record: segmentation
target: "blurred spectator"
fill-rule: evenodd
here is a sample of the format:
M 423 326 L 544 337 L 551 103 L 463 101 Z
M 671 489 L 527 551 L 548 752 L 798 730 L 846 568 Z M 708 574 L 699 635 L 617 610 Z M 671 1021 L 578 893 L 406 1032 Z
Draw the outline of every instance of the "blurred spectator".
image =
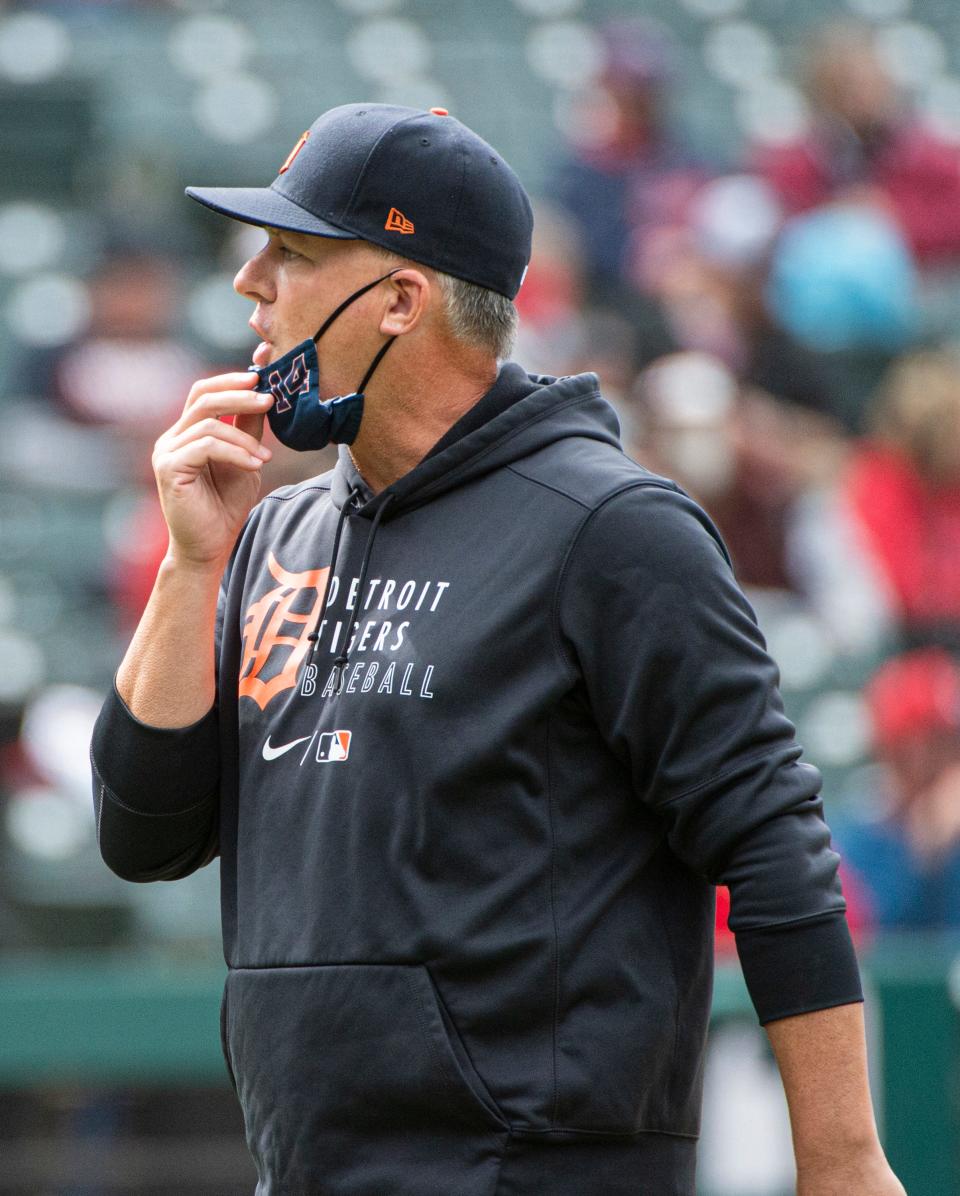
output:
M 835 842 L 849 872 L 859 883 L 871 922 L 881 928 L 960 929 L 960 666 L 944 648 L 915 649 L 884 663 L 871 679 L 865 691 L 874 730 L 874 750 L 880 766 L 880 784 L 872 783 L 857 813 L 834 812 L 829 815 Z
M 941 139 L 909 111 L 879 57 L 870 30 L 844 25 L 827 27 L 814 42 L 805 69 L 804 82 L 814 115 L 808 133 L 796 142 L 759 148 L 753 155 L 755 168 L 771 182 L 789 213 L 799 213 L 827 202 L 855 200 L 887 209 L 901 227 L 919 262 L 926 264 L 960 257 L 960 148 Z
M 768 302 L 767 277 L 783 210 L 765 182 L 750 175 L 733 175 L 709 181 L 695 194 L 687 212 L 687 235 L 664 252 L 650 275 L 651 288 L 661 304 L 664 320 L 677 348 L 707 351 L 722 359 L 742 381 L 769 393 L 828 415 L 834 406 L 815 351 L 797 340 L 779 324 Z
M 863 434 L 865 408 L 891 362 L 915 340 L 919 324 L 916 272 L 909 249 L 896 225 L 886 214 L 863 204 L 844 203 L 796 217 L 785 224 L 773 252 L 764 291 L 764 302 L 781 334 L 815 366 L 823 397 L 832 415 L 853 435 Z M 788 371 L 791 363 L 785 363 L 780 375 Z
M 150 442 L 179 414 L 192 382 L 209 372 L 209 364 L 186 347 L 175 333 L 182 292 L 176 261 L 149 249 L 119 248 L 107 256 L 89 285 L 92 307 L 91 325 L 82 338 L 58 353 L 51 361 L 38 363 L 38 370 L 46 369 L 46 377 L 31 379 L 31 391 L 50 394 L 61 409 L 77 421 L 108 425 L 114 430 Z
M 866 400 L 892 359 L 913 332 L 915 322 L 914 269 L 895 224 L 866 207 L 814 213 L 789 222 L 781 236 L 782 208 L 766 183 L 751 175 L 732 175 L 709 181 L 696 193 L 688 207 L 685 235 L 661 244 L 658 261 L 649 263 L 649 295 L 669 345 L 663 352 L 679 349 L 704 351 L 722 359 L 742 383 L 816 414 L 838 434 L 860 434 Z M 638 369 L 650 362 L 648 358 L 637 360 Z
M 637 391 L 640 404 L 640 442 L 635 446 L 640 461 L 649 468 L 675 480 L 709 509 L 715 499 L 726 491 L 733 481 L 735 470 L 733 423 L 738 387 L 736 379 L 729 369 L 716 358 L 702 352 L 683 352 L 669 355 L 652 364 L 638 379 Z
M 870 415 L 870 435 L 854 449 L 842 481 L 842 499 L 860 528 L 884 586 L 886 600 L 908 642 L 960 643 L 960 358 L 947 351 L 923 351 L 906 356 L 893 367 Z
M 618 305 L 585 301 L 584 254 L 578 226 L 567 215 L 542 199 L 534 202 L 535 219 L 531 259 L 516 305 L 520 317 L 519 332 L 513 355 L 528 371 L 573 374 L 591 370 L 598 375 L 604 396 L 617 408 L 625 440 L 630 437 L 631 413 L 628 397 L 639 364 L 668 351 L 674 343 L 663 321 L 656 323 L 656 312 L 637 320 L 638 298 L 630 303 L 629 314 Z
M 601 30 L 606 59 L 595 89 L 582 98 L 583 114 L 575 121 L 569 156 L 562 164 L 549 191 L 578 224 L 582 234 L 589 294 L 592 299 L 616 299 L 642 281 L 645 259 L 652 250 L 652 242 L 682 224 L 683 210 L 694 188 L 706 178 L 705 170 L 668 126 L 666 111 L 666 92 L 674 74 L 674 46 L 665 29 L 648 19 L 626 18 L 610 22 Z
M 584 267 L 578 227 L 567 215 L 540 199 L 534 202 L 534 226 L 530 262 L 515 304 L 520 318 L 518 338 L 513 356 L 530 371 L 551 371 L 571 372 L 572 346 L 579 340 L 581 315 L 584 302 Z
M 752 175 L 732 175 L 712 180 L 697 191 L 688 207 L 686 235 L 662 246 L 658 262 L 651 262 L 648 283 L 676 348 L 703 350 L 720 357 L 744 382 L 834 419 L 850 432 L 860 433 L 867 387 L 852 387 L 836 359 L 875 380 L 912 337 L 917 323 L 914 266 L 897 228 L 886 216 L 865 206 L 848 205 L 793 218 L 781 229 L 783 210 L 768 184 Z
M 881 568 L 870 551 L 862 528 L 840 489 L 844 456 L 826 453 L 821 477 L 797 495 L 789 511 L 785 549 L 786 569 L 829 638 L 835 651 L 842 656 L 877 657 L 887 653 L 898 641 L 896 622 L 887 597 L 887 589 Z M 811 456 L 817 455 L 816 443 L 810 443 Z
M 773 255 L 766 293 L 776 321 L 801 343 L 820 351 L 853 350 L 884 351 L 891 356 L 907 346 L 917 330 L 916 279 L 910 253 L 894 223 L 884 214 L 863 205 L 843 204 L 792 219 L 783 229 Z
M 846 446 L 833 424 L 813 411 L 788 400 L 778 399 L 755 387 L 742 387 L 733 373 L 721 360 L 701 352 L 684 352 L 664 357 L 641 374 L 638 384 L 640 435 L 634 450 L 640 463 L 679 482 L 700 503 L 717 523 L 729 550 L 742 585 L 803 591 L 803 579 L 792 575 L 785 546 L 792 505 L 808 488 L 833 477 Z

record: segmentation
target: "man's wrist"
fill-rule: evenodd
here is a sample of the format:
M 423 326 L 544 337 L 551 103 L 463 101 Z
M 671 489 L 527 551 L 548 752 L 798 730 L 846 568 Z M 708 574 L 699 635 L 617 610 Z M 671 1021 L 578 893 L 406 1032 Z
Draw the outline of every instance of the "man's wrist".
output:
M 193 558 L 171 545 L 161 562 L 158 576 L 175 574 L 192 576 L 201 579 L 215 578 L 218 583 L 226 566 L 229 556 L 207 560 Z
M 829 1142 L 804 1140 L 804 1137 L 795 1138 L 794 1147 L 797 1169 L 811 1175 L 821 1173 L 835 1174 L 838 1167 L 859 1166 L 878 1160 L 886 1162 L 883 1150 L 876 1133 L 872 1129 L 846 1135 L 841 1132 L 832 1132 Z
M 796 1196 L 905 1196 L 904 1188 L 889 1165 L 878 1139 L 874 1137 L 871 1142 L 837 1154 L 820 1154 L 801 1163 L 798 1151 Z

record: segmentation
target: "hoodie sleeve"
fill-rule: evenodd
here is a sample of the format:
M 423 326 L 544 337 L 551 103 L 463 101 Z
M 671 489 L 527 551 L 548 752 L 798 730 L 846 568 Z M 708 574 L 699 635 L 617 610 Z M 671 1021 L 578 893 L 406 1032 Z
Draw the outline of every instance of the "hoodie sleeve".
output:
M 746 983 L 761 1022 L 863 999 L 857 963 L 847 925 L 836 855 L 823 814 L 820 771 L 804 762 L 779 692 L 779 670 L 767 650 L 753 610 L 737 583 L 721 536 L 705 512 L 681 489 L 645 483 L 615 494 L 585 520 L 563 568 L 558 605 L 561 639 L 583 679 L 592 710 L 612 751 L 631 773 L 636 794 L 662 817 L 670 847 L 685 864 L 712 883 L 730 886 L 731 919 Z
M 95 723 L 90 752 L 98 847 L 105 862 L 122 879 L 139 882 L 181 879 L 209 863 L 218 854 L 220 753 L 217 703 L 197 722 L 184 728 L 160 728 L 143 723 L 130 710 L 117 691 L 115 681 Z M 218 659 L 226 589 L 226 573 L 218 596 L 215 643 Z

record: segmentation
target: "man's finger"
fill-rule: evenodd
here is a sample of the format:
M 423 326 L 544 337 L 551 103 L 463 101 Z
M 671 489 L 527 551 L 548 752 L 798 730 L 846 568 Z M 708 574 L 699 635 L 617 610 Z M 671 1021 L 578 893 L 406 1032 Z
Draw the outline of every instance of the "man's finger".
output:
M 185 411 L 192 407 L 196 402 L 208 394 L 226 390 L 248 390 L 253 388 L 258 380 L 258 375 L 251 370 L 233 372 L 197 380 L 190 389 L 185 406 Z
M 268 409 L 273 401 L 272 395 L 246 390 L 229 389 L 209 393 L 201 396 L 190 406 L 186 408 L 172 429 L 173 433 L 177 434 L 206 418 L 229 416 L 262 412 Z
M 209 416 L 188 427 L 177 434 L 168 438 L 162 449 L 167 453 L 173 453 L 188 443 L 206 436 L 213 436 L 234 444 L 252 454 L 268 459 L 272 454 L 271 450 L 259 443 L 259 439 L 233 424 Z
M 264 463 L 262 458 L 253 455 L 244 449 L 215 436 L 206 436 L 190 441 L 169 455 L 161 472 L 171 480 L 195 480 L 196 475 L 208 464 L 215 463 L 234 466 L 247 472 L 254 472 L 260 469 Z M 183 474 L 190 474 L 189 478 L 184 479 Z

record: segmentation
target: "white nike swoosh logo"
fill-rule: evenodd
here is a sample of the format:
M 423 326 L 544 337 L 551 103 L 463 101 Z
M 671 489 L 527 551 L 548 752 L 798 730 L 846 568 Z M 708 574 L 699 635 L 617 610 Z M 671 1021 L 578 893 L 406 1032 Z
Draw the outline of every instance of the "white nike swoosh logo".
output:
M 269 736 L 263 747 L 262 752 L 263 758 L 267 761 L 271 761 L 282 755 L 297 745 L 312 737 L 308 735 L 279 746 L 271 746 Z

